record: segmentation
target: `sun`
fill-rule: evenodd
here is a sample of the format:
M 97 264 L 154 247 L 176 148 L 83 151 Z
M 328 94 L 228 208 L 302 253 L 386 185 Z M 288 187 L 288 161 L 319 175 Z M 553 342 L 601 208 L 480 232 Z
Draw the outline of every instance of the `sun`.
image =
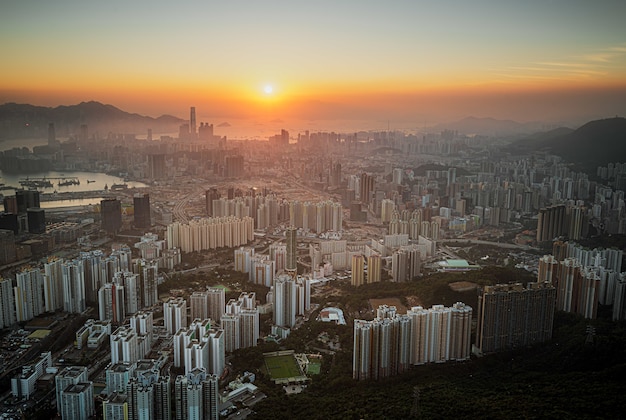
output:
M 268 95 L 273 93 L 273 86 L 271 85 L 265 85 L 264 90 L 265 93 L 268 94 Z

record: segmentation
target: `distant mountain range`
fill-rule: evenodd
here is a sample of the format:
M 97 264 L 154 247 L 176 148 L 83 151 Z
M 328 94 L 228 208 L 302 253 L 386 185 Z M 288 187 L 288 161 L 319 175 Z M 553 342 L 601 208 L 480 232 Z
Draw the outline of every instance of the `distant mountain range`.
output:
M 582 170 L 593 171 L 599 165 L 605 165 L 611 162 L 626 162 L 626 118 L 616 117 L 612 118 L 592 121 L 587 123 L 575 130 L 564 128 L 559 128 L 548 132 L 538 133 L 510 144 L 508 150 L 513 153 L 525 153 L 535 150 L 546 151 L 562 157 L 567 161 L 573 163 Z
M 13 138 L 47 138 L 48 123 L 54 123 L 57 138 L 61 139 L 80 132 L 80 126 L 86 123 L 89 133 L 99 132 L 102 138 L 110 132 L 127 134 L 132 133 L 142 135 L 150 128 L 155 134 L 159 133 L 178 132 L 179 126 L 186 121 L 176 117 L 165 115 L 156 118 L 125 112 L 111 105 L 107 105 L 93 101 L 68 106 L 46 107 L 25 104 L 7 103 L 0 106 L 0 139 Z
M 542 122 L 534 122 L 522 123 L 510 120 L 500 120 L 492 118 L 481 118 L 470 116 L 457 121 L 439 124 L 429 129 L 433 131 L 453 130 L 468 135 L 476 135 L 505 137 L 525 135 L 529 135 L 538 131 L 546 129 L 546 124 Z

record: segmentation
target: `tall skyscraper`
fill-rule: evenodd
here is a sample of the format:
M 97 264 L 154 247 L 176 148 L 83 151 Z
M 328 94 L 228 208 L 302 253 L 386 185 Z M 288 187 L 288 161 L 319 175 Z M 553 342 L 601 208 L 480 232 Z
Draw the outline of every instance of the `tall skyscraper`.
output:
M 159 375 L 158 369 L 140 373 L 134 378 L 132 378 L 127 386 L 129 420 L 171 420 L 171 397 L 170 392 L 171 388 L 169 376 L 163 376 Z
M 17 321 L 15 313 L 14 293 L 13 292 L 12 281 L 9 279 L 4 279 L 0 278 L 0 329 L 14 325 Z
M 0 266 L 14 262 L 16 259 L 16 253 L 15 234 L 12 230 L 4 229 L 0 228 Z
M 150 199 L 149 194 L 145 193 L 139 193 L 134 195 L 133 199 L 134 207 L 134 224 L 136 228 L 150 228 L 151 224 L 151 218 Z
M 200 319 L 210 318 L 209 312 L 209 308 L 208 291 L 194 291 L 190 297 L 190 317 L 192 320 L 197 318 Z
M 566 233 L 566 210 L 565 205 L 557 205 L 540 209 L 538 216 L 537 232 L 536 241 L 541 242 L 550 241 Z
M 356 254 L 352 256 L 351 267 L 351 285 L 357 287 L 362 285 L 365 283 L 364 262 L 365 260 L 363 254 Z
M 139 354 L 140 350 L 138 343 L 138 334 L 133 329 L 126 327 L 118 327 L 110 336 L 111 358 L 111 364 L 126 363 L 132 364 L 136 362 L 144 355 Z
M 214 374 L 219 377 L 221 376 L 225 368 L 225 350 L 224 333 L 223 329 L 212 328 L 204 335 L 209 345 L 209 365 L 207 368 L 207 373 Z
M 239 316 L 240 316 L 240 348 L 244 348 L 256 346 L 259 336 L 259 312 L 257 308 L 253 308 L 249 309 L 243 309 Z
M 63 260 L 52 256 L 44 265 L 44 299 L 47 312 L 52 312 L 63 308 L 63 272 L 62 268 Z
M 297 229 L 293 226 L 286 229 L 285 233 L 286 237 L 286 251 L 287 253 L 286 258 L 285 271 L 294 279 L 297 275 Z
M 367 259 L 368 263 L 367 274 L 367 283 L 375 283 L 381 281 L 381 258 L 380 254 L 371 254 Z
M 31 320 L 45 311 L 43 288 L 43 278 L 39 269 L 28 268 L 16 274 L 15 303 L 17 320 L 18 322 Z
M 184 367 L 185 363 L 185 353 L 187 348 L 193 339 L 197 339 L 197 332 L 190 328 L 181 328 L 174 334 L 173 341 L 173 361 L 175 367 Z
M 101 287 L 98 293 L 98 299 L 99 317 L 101 321 L 110 320 L 115 324 L 119 324 L 123 322 L 125 318 L 125 303 L 124 286 L 114 283 L 108 283 Z
M 106 386 L 107 394 L 110 395 L 117 392 L 122 393 L 126 393 L 126 388 L 130 380 L 134 376 L 134 372 L 136 367 L 136 363 L 120 362 L 122 363 L 113 363 L 107 367 L 105 374 L 106 376 Z
M 58 412 L 61 412 L 62 399 L 63 393 L 68 386 L 71 385 L 88 382 L 88 376 L 87 367 L 81 366 L 67 366 L 60 370 L 55 377 L 56 403 Z
M 84 269 L 82 260 L 73 260 L 62 263 L 61 269 L 62 267 L 63 283 L 63 308 L 66 312 L 73 313 L 80 313 L 86 310 L 85 286 Z
M 420 274 L 421 262 L 421 258 L 419 248 L 413 245 L 411 246 L 401 246 L 392 256 L 392 276 L 395 282 L 400 282 L 411 281 Z
M 83 274 L 84 280 L 85 298 L 87 303 L 98 303 L 98 292 L 101 286 L 109 280 L 108 272 L 109 266 L 104 264 L 103 261 L 105 258 L 104 253 L 98 250 L 87 252 L 81 252 L 79 255 L 84 272 Z
M 626 319 L 626 273 L 621 273 L 618 278 L 615 285 L 615 293 L 613 306 L 612 317 L 613 321 L 620 321 Z M 1 288 L 1 282 L 0 285 Z
M 124 286 L 125 304 L 125 310 L 126 314 L 134 314 L 142 308 L 142 296 L 141 283 L 139 274 L 135 274 L 128 271 L 119 271 L 114 274 L 113 280 L 111 281 Z
M 227 313 L 222 316 L 221 322 L 221 326 L 224 331 L 224 335 L 225 349 L 226 352 L 232 352 L 240 348 L 240 319 L 239 314 Z
M 210 346 L 209 342 L 202 339 L 193 338 L 184 350 L 184 362 L 185 372 L 188 373 L 193 370 L 199 368 L 209 370 Z
M 279 275 L 276 279 L 273 287 L 274 311 L 274 324 L 281 327 L 290 328 L 295 325 L 297 309 L 296 290 L 295 280 L 290 275 Z
M 538 270 L 538 275 L 537 282 L 549 282 L 551 283 L 556 281 L 557 276 L 559 268 L 559 262 L 551 255 L 545 255 L 539 259 Z
M 366 173 L 362 173 L 360 177 L 360 188 L 359 192 L 360 194 L 359 198 L 362 203 L 368 205 L 370 198 L 370 193 L 374 191 L 375 187 L 375 180 L 374 176 L 369 175 Z
M 208 296 L 209 318 L 215 322 L 219 322 L 223 313 L 225 313 L 225 289 L 218 287 L 208 287 L 207 290 Z
M 204 414 L 203 419 L 206 420 L 218 420 L 220 416 L 219 413 L 219 400 L 218 375 L 207 375 L 206 379 L 202 382 Z
M 134 330 L 138 334 L 140 338 L 144 336 L 149 343 L 146 347 L 150 348 L 152 344 L 152 339 L 154 328 L 154 320 L 153 313 L 149 311 L 140 311 L 130 317 L 130 328 Z
M 140 290 L 141 307 L 150 307 L 158 303 L 158 261 L 154 260 L 148 261 L 141 259 L 135 262 L 134 271 L 139 274 Z
M 342 164 L 338 163 L 333 164 L 331 160 L 331 162 L 329 166 L 329 177 L 328 182 L 329 186 L 334 187 L 336 187 L 340 185 L 342 180 L 341 165 Z
M 205 193 L 206 211 L 208 217 L 212 217 L 214 216 L 213 211 L 213 202 L 214 200 L 218 200 L 220 198 L 220 194 L 217 188 L 213 187 L 208 189 Z
M 447 180 L 447 185 L 449 186 L 455 183 L 456 181 L 456 167 L 451 167 L 448 169 Z
M 286 246 L 281 244 L 271 244 L 269 249 L 270 253 L 270 258 L 274 263 L 275 269 L 277 273 L 286 268 L 286 263 L 287 255 Z
M 189 123 L 190 139 L 193 139 L 192 140 L 197 138 L 196 123 L 196 111 L 195 107 L 190 107 L 190 125 Z
M 168 333 L 173 335 L 181 328 L 187 326 L 187 309 L 186 300 L 179 298 L 170 298 L 168 301 L 163 303 L 163 310 L 165 326 Z
M 256 346 L 259 335 L 259 313 L 256 307 L 256 302 L 255 293 L 247 293 L 243 292 L 237 300 L 231 298 L 226 307 L 226 312 L 222 317 L 221 326 L 224 331 L 225 352 L 231 352 L 240 348 L 244 348 Z
M 27 190 L 19 189 L 21 190 L 16 190 L 15 195 L 18 213 L 19 214 L 26 214 L 28 208 L 40 208 L 40 195 L 39 191 L 35 190 Z
M 181 375 L 176 378 L 175 387 L 175 407 L 176 411 L 175 420 L 203 420 L 207 419 L 216 420 L 219 418 L 218 405 L 218 378 L 214 375 L 207 374 L 205 369 L 195 369 L 183 376 Z
M 245 273 L 249 273 L 251 268 L 251 261 L 254 256 L 254 247 L 241 247 L 234 251 L 234 270 Z
M 109 233 L 116 233 L 120 230 L 122 225 L 121 212 L 121 202 L 116 199 L 105 199 L 101 201 L 101 228 Z
M 34 234 L 42 234 L 46 232 L 46 225 L 45 210 L 40 208 L 28 208 L 27 212 L 28 232 Z
M 82 382 L 76 384 L 68 385 L 61 395 L 61 415 L 62 419 L 73 420 L 88 420 L 95 414 L 94 405 L 93 384 L 90 382 Z
M 555 308 L 556 291 L 552 283 L 529 283 L 525 289 L 520 282 L 513 284 L 503 284 L 492 286 L 485 286 L 479 295 L 476 334 L 476 346 L 481 352 L 486 353 L 523 346 L 546 341 L 552 338 L 553 321 Z
M 567 258 L 560 262 L 556 283 L 557 287 L 556 298 L 556 309 L 568 312 L 577 313 L 589 319 L 594 319 L 597 314 L 597 309 L 599 298 L 600 279 L 595 270 L 591 267 L 584 267 L 577 258 Z
M 167 177 L 165 158 L 165 154 L 148 154 L 147 177 L 152 180 L 159 180 L 163 179 Z

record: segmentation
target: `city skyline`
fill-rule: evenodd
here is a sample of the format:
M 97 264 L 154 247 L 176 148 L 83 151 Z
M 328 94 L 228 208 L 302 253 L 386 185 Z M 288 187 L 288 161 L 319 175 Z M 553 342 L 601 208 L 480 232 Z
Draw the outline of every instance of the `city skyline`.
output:
M 0 6 L 0 35 L 5 42 L 0 47 L 5 63 L 0 89 L 0 103 L 15 102 L 55 107 L 94 99 L 133 112 L 151 115 L 171 114 L 182 116 L 191 104 L 199 108 L 199 118 L 247 118 L 264 121 L 300 119 L 319 120 L 376 120 L 423 125 L 469 116 L 519 120 L 569 121 L 613 116 L 626 106 L 626 35 L 621 20 L 626 14 L 626 4 L 609 0 L 597 4 L 561 1 L 505 4 L 483 0 L 470 4 L 454 1 L 438 4 L 398 1 L 388 4 L 347 2 L 304 4 L 285 2 L 230 4 L 204 4 L 193 0 L 174 7 L 169 3 L 84 4 L 69 0 L 32 6 L 14 1 Z

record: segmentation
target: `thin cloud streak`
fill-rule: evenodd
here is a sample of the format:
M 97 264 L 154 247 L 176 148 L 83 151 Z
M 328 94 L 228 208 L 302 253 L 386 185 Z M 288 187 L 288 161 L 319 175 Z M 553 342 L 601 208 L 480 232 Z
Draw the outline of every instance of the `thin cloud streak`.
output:
M 610 75 L 609 70 L 615 67 L 626 54 L 626 46 L 615 46 L 600 49 L 596 52 L 592 52 L 578 56 L 567 57 L 556 60 L 534 62 L 528 65 L 509 66 L 503 69 L 492 69 L 492 76 L 499 78 L 504 78 L 510 81 L 514 80 L 545 81 L 562 80 L 574 81 L 582 79 L 586 81 L 600 81 Z

